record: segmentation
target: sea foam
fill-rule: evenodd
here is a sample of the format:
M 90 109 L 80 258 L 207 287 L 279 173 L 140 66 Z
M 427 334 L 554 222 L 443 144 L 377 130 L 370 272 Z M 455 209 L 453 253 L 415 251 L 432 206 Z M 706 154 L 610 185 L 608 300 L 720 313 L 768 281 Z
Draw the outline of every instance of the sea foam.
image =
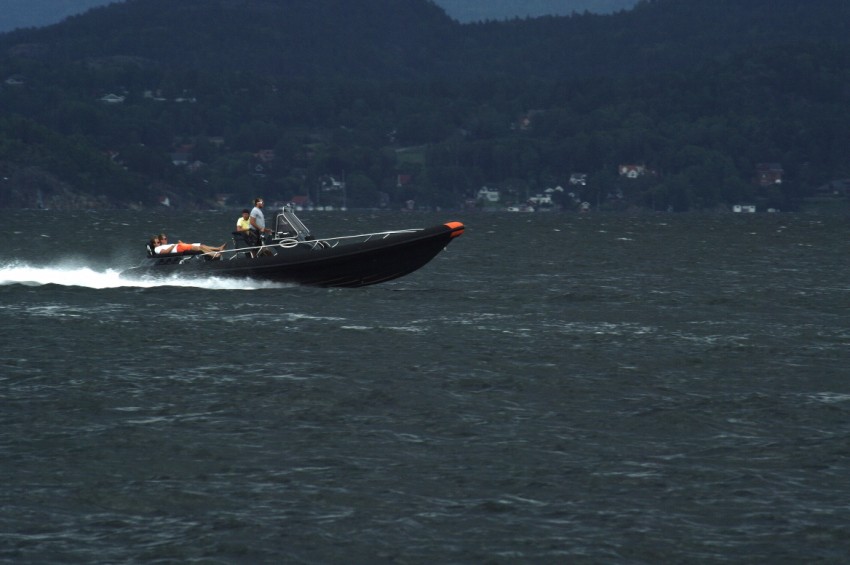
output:
M 171 277 L 158 279 L 123 277 L 120 270 L 114 269 L 99 270 L 90 266 L 82 265 L 67 266 L 63 265 L 34 266 L 22 263 L 0 264 L 0 286 L 17 284 L 35 287 L 49 285 L 70 286 L 97 289 L 119 288 L 182 287 L 200 288 L 214 290 L 249 290 L 286 288 L 292 285 L 257 281 L 246 279 L 231 279 L 214 277 L 196 278 Z

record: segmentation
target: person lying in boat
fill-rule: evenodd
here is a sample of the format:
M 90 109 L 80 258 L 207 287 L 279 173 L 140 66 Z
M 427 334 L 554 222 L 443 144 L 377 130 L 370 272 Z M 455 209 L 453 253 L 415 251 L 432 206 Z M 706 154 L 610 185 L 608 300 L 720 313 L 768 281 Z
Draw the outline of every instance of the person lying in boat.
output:
M 213 257 L 220 257 L 220 252 L 225 248 L 226 244 L 216 247 L 209 246 L 199 243 L 188 244 L 178 240 L 178 242 L 173 244 L 169 244 L 166 234 L 161 234 L 154 238 L 153 247 L 155 254 L 160 255 L 174 253 L 199 252 L 213 255 Z

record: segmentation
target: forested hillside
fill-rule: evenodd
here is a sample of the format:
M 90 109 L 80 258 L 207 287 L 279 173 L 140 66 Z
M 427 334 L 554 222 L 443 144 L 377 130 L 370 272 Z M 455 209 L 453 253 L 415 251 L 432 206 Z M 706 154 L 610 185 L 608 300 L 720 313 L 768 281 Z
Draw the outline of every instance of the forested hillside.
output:
M 849 178 L 847 148 L 850 144 L 850 48 L 844 22 L 850 21 L 850 3 L 834 0 L 794 0 L 778 3 L 761 0 L 644 0 L 634 10 L 610 15 L 584 15 L 459 25 L 428 0 L 131 0 L 95 10 L 52 27 L 0 34 L 0 207 L 103 207 L 152 206 L 165 199 L 174 206 L 241 205 L 257 193 L 272 201 L 306 197 L 315 203 L 341 205 L 343 196 L 328 177 L 345 178 L 347 206 L 463 206 L 483 185 L 499 189 L 513 204 L 555 185 L 569 188 L 555 197 L 566 210 L 588 200 L 602 208 L 715 209 L 746 201 L 790 210 L 834 180 Z M 758 164 L 782 167 L 782 182 L 758 183 Z M 633 165 L 637 178 L 621 176 L 620 165 Z M 570 186 L 570 177 L 584 173 L 585 183 Z

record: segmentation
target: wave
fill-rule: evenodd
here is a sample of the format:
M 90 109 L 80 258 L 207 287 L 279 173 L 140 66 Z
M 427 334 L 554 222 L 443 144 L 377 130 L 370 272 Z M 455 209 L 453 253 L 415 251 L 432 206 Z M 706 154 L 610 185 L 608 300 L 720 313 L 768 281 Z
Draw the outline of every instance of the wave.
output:
M 149 288 L 166 286 L 199 288 L 214 290 L 251 290 L 287 288 L 293 285 L 252 280 L 214 277 L 198 278 L 186 278 L 177 276 L 160 279 L 135 278 L 121 276 L 121 270 L 113 269 L 100 270 L 86 265 L 58 265 L 36 266 L 19 263 L 0 265 L 0 286 L 21 285 L 35 287 L 51 285 L 97 289 L 132 288 Z

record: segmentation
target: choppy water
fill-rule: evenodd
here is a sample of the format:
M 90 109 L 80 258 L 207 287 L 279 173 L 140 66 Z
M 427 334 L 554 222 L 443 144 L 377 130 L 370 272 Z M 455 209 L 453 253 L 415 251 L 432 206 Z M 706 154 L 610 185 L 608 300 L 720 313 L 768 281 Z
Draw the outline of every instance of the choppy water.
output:
M 331 290 L 235 281 L 176 281 L 159 286 L 120 279 L 116 273 L 140 260 L 145 236 L 165 228 L 173 236 L 218 245 L 234 214 L 169 215 L 7 212 L 5 224 L 15 232 L 0 252 L 0 459 L 0 560 L 5 562 L 316 563 L 543 563 L 846 562 L 850 553 L 850 273 L 846 218 L 807 216 L 655 216 L 336 214 L 304 218 L 319 236 L 424 226 L 452 219 L 465 221 L 468 231 L 424 269 L 403 279 L 376 287 Z

